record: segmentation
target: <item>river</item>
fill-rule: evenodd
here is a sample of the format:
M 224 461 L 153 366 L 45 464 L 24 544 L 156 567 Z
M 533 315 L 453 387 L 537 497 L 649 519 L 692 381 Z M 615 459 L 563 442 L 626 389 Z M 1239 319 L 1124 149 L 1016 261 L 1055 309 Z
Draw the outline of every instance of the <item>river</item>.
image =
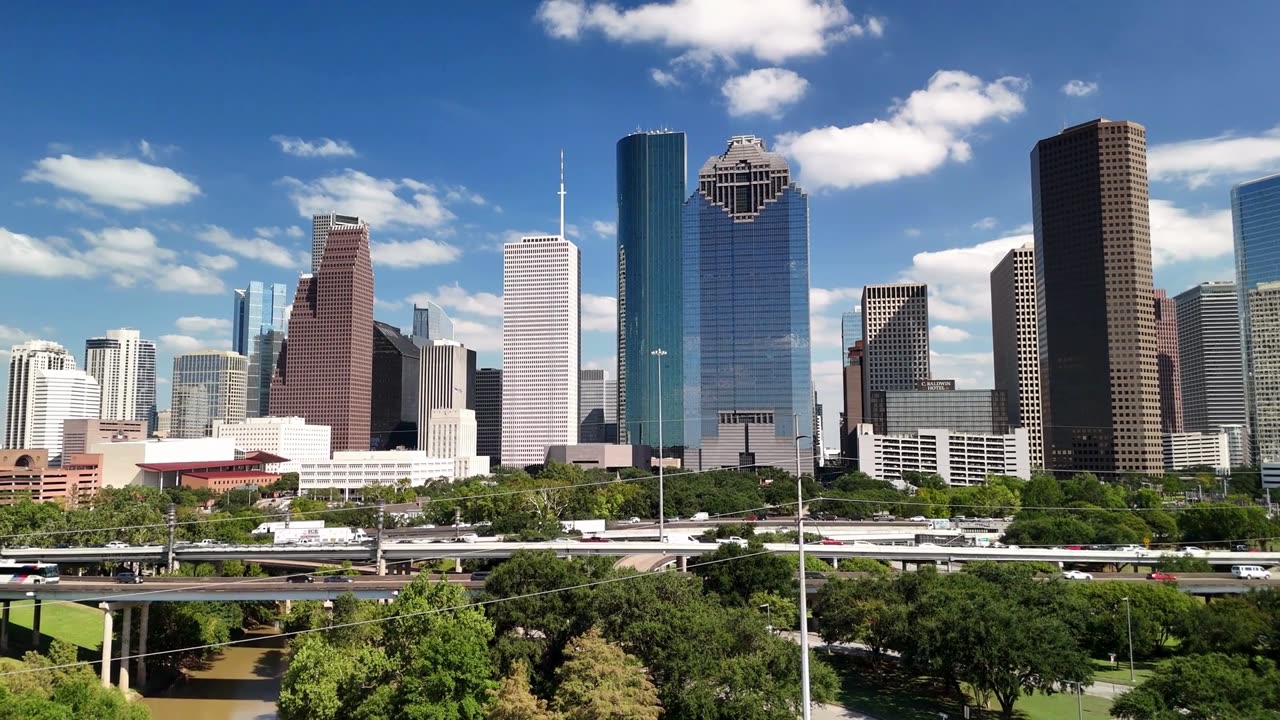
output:
M 179 681 L 159 695 L 143 699 L 155 720 L 277 720 L 276 705 L 285 664 L 285 642 L 274 629 L 262 628 L 247 634 L 256 640 L 227 647 L 203 669 L 189 671 L 186 681 Z

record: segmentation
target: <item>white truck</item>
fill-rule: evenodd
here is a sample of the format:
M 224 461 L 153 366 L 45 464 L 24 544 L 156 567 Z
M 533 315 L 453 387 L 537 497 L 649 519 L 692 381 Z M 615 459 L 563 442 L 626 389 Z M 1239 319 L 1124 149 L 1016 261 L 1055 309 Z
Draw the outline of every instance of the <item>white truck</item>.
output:
M 365 542 L 371 540 L 362 528 L 341 527 L 297 528 L 292 527 L 276 530 L 273 535 L 273 543 L 277 545 L 294 544 L 348 544 Z
M 727 538 L 716 539 L 715 543 L 722 545 L 737 545 L 741 547 L 747 547 L 749 542 L 745 539 L 737 536 L 731 536 Z
M 581 520 L 561 521 L 560 523 L 564 532 L 568 532 L 576 530 L 585 535 L 583 536 L 602 533 L 606 531 L 606 521 L 603 519 L 588 519 L 586 520 Z
M 287 520 L 283 521 L 263 522 L 250 532 L 253 535 L 262 535 L 271 534 L 283 529 L 311 529 L 324 528 L 325 524 L 325 520 Z

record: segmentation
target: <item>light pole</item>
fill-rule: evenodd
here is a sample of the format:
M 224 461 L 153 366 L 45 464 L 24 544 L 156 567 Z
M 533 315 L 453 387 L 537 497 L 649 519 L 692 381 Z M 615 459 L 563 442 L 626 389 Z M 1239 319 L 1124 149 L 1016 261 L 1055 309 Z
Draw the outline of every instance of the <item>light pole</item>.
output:
M 1074 684 L 1076 688 L 1077 699 L 1078 719 L 1083 720 L 1082 693 L 1082 683 L 1079 681 L 1068 681 L 1068 683 Z
M 765 609 L 767 614 L 767 628 L 772 635 L 773 628 L 771 618 L 771 607 L 769 603 L 765 603 L 765 604 L 758 605 L 760 609 Z
M 804 510 L 800 453 L 800 441 L 811 436 L 799 434 L 798 429 L 799 414 L 793 414 L 793 428 L 795 434 L 795 451 L 797 494 L 797 539 L 799 574 L 799 625 L 801 654 L 802 720 L 811 720 L 809 668 L 809 645 L 807 627 L 807 592 L 805 566 L 803 517 Z
M 1129 665 L 1130 683 L 1134 682 L 1133 638 L 1132 634 L 1131 613 L 1131 602 L 1129 597 L 1123 597 L 1122 600 L 1126 606 L 1126 618 L 1128 634 L 1129 656 Z
M 663 442 L 662 378 L 661 370 L 663 359 L 668 353 L 660 347 L 651 351 L 651 355 L 657 357 L 658 414 L 658 462 L 659 496 L 658 500 L 659 526 L 659 543 L 665 543 L 664 481 Z

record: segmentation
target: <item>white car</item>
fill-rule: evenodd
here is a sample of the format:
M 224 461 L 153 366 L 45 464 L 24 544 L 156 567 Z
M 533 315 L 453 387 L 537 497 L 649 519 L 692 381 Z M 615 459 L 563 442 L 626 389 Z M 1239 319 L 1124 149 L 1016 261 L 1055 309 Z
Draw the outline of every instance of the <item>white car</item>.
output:
M 103 546 L 106 548 L 115 549 L 128 548 L 129 544 L 122 541 L 109 541 Z
M 1192 546 L 1182 548 L 1182 555 L 1189 557 L 1201 557 L 1206 555 L 1207 551 L 1201 548 Z
M 1128 545 L 1116 549 L 1117 551 L 1123 553 L 1132 553 L 1138 556 L 1147 556 L 1151 554 L 1150 550 L 1148 548 L 1138 545 Z
M 642 523 L 640 517 L 630 517 L 626 522 L 627 524 L 631 524 L 633 525 Z
M 1076 581 L 1083 580 L 1092 580 L 1093 578 L 1092 574 L 1077 570 L 1070 570 L 1062 573 L 1063 579 Z
M 926 522 L 926 516 L 916 515 L 918 516 L 913 516 L 909 518 L 909 522 Z
M 1241 579 L 1270 580 L 1271 576 L 1270 571 L 1260 566 L 1252 565 L 1242 565 L 1238 566 L 1232 566 L 1231 573 L 1233 577 Z

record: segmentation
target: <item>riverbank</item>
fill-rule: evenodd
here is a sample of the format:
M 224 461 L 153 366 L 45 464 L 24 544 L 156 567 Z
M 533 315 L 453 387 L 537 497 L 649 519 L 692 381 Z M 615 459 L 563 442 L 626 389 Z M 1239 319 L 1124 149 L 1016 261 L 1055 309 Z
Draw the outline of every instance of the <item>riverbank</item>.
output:
M 286 663 L 286 642 L 275 628 L 259 627 L 245 633 L 252 641 L 226 647 L 198 668 L 190 670 L 166 689 L 142 700 L 156 720 L 275 720 L 277 700 Z

